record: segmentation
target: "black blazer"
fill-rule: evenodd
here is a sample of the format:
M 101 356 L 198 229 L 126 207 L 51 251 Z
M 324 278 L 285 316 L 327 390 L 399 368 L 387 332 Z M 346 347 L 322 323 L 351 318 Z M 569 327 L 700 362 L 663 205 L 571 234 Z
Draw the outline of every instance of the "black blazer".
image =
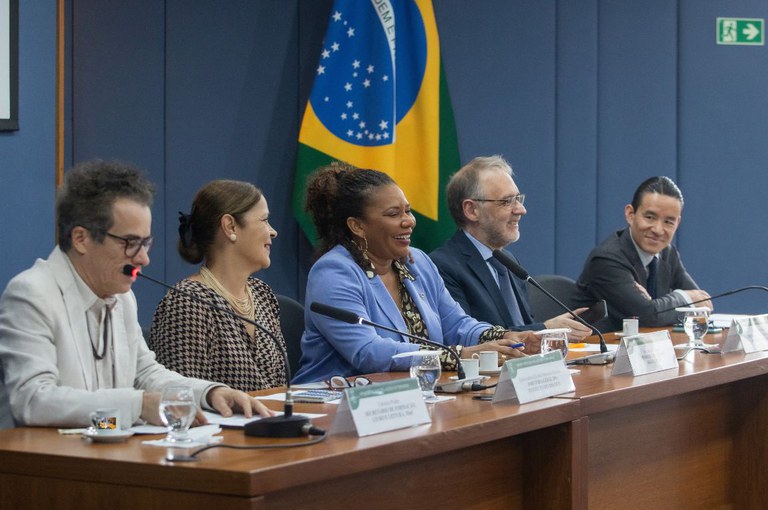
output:
M 661 252 L 657 270 L 657 298 L 649 301 L 635 288 L 635 281 L 646 288 L 648 274 L 639 257 L 628 228 L 612 234 L 589 254 L 577 283 L 577 290 L 574 296 L 574 306 L 587 306 L 597 300 L 605 299 L 608 306 L 608 318 L 595 326 L 602 331 L 614 331 L 622 328 L 622 319 L 635 316 L 640 318 L 640 327 L 657 327 L 671 325 L 677 321 L 677 314 L 674 310 L 663 313 L 656 312 L 679 306 L 685 306 L 687 302 L 684 297 L 672 291 L 676 289 L 690 290 L 700 288 L 684 268 L 678 252 L 674 246 L 670 245 Z
M 535 322 L 528 302 L 525 282 L 509 272 L 525 326 L 513 327 L 511 314 L 504 304 L 501 292 L 486 262 L 464 232 L 459 230 L 439 248 L 429 254 L 437 267 L 449 292 L 468 314 L 478 320 L 501 326 L 515 331 L 545 329 L 544 324 Z

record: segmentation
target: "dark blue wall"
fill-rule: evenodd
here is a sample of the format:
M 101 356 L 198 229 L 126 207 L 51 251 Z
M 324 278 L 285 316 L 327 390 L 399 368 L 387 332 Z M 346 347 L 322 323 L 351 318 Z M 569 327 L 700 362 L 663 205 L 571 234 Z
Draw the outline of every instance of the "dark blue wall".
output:
M 54 212 L 55 176 L 55 117 L 56 9 L 55 2 L 19 1 L 19 131 L 0 133 L 0 244 L 0 288 L 4 288 L 7 282 L 13 275 L 30 266 L 37 257 L 47 257 L 55 243 Z
M 690 272 L 712 294 L 742 285 L 768 283 L 760 255 L 766 252 L 768 241 L 751 227 L 761 224 L 761 204 L 766 188 L 768 100 L 763 89 L 768 77 L 766 47 L 731 47 L 715 45 L 715 20 L 717 16 L 767 17 L 768 5 L 762 0 L 536 0 L 441 0 L 434 3 L 446 74 L 453 101 L 462 159 L 501 152 L 513 165 L 519 186 L 529 195 L 521 239 L 514 249 L 532 274 L 555 272 L 576 277 L 589 250 L 611 231 L 624 226 L 623 209 L 637 184 L 649 175 L 666 174 L 678 181 L 687 197 L 683 222 L 677 241 Z M 186 210 L 196 189 L 208 180 L 225 177 L 250 180 L 264 189 L 279 235 L 273 251 L 273 266 L 259 275 L 279 292 L 301 298 L 311 253 L 290 214 L 289 198 L 298 131 L 331 1 L 284 0 L 133 0 L 69 0 L 72 23 L 69 163 L 97 156 L 128 159 L 145 168 L 161 189 L 154 210 L 154 232 L 160 238 L 147 273 L 173 282 L 194 270 L 180 261 L 174 249 L 177 211 Z M 51 123 L 40 122 L 26 143 L 23 134 L 0 136 L 3 181 L 2 210 L 16 222 L 3 222 L 3 250 L 10 258 L 0 282 L 50 249 L 52 234 L 52 183 L 52 164 L 54 11 L 45 7 L 30 27 L 30 8 L 22 6 L 22 91 L 40 96 L 21 105 L 22 127 L 33 120 L 32 103 Z M 764 295 L 744 294 L 719 301 L 719 311 L 766 312 Z M 142 282 L 135 286 L 142 308 L 142 321 L 147 322 L 162 291 Z M 30 66 L 40 66 L 40 76 L 29 78 Z M 35 50 L 29 39 L 48 41 Z

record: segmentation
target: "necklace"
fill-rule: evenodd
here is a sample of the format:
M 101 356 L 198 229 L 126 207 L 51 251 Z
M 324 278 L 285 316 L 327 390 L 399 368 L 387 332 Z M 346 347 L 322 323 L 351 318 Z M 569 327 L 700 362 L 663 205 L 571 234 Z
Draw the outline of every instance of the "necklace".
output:
M 212 289 L 226 300 L 238 315 L 254 320 L 255 314 L 255 309 L 252 295 L 246 283 L 245 288 L 245 297 L 240 299 L 235 297 L 223 286 L 206 266 L 202 266 L 199 272 L 202 282 Z

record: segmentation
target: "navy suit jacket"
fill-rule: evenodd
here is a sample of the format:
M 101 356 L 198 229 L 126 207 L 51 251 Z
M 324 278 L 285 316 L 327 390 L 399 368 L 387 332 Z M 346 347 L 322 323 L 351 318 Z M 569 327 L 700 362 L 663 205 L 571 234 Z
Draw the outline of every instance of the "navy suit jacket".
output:
M 481 321 L 503 326 L 508 329 L 517 331 L 545 329 L 545 324 L 535 321 L 528 302 L 525 282 L 509 272 L 525 326 L 513 326 L 511 314 L 505 305 L 499 288 L 485 260 L 463 231 L 459 230 L 439 248 L 429 254 L 437 267 L 451 296 L 460 304 L 467 314 Z M 510 256 L 515 257 L 507 251 Z

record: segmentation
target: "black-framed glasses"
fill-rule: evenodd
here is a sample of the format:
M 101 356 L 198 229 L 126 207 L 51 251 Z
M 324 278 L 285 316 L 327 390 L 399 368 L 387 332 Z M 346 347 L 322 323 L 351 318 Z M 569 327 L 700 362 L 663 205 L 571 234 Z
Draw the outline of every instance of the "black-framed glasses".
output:
M 335 389 L 335 390 L 348 388 L 353 387 L 358 387 L 365 386 L 371 384 L 370 380 L 364 377 L 357 377 L 353 379 L 348 378 L 340 375 L 336 375 L 331 377 L 329 381 L 325 381 L 326 385 L 331 389 Z
M 523 206 L 526 198 L 526 196 L 523 192 L 515 195 L 508 197 L 500 199 L 494 199 L 472 198 L 471 200 L 479 202 L 493 202 L 499 204 L 501 207 L 508 208 L 514 207 L 515 203 Z
M 142 247 L 149 251 L 151 248 L 154 240 L 153 236 L 143 238 L 132 236 L 134 237 L 124 237 L 113 234 L 109 232 L 105 232 L 106 235 L 112 238 L 123 242 L 124 246 L 124 252 L 127 258 L 133 258 L 138 254 Z

